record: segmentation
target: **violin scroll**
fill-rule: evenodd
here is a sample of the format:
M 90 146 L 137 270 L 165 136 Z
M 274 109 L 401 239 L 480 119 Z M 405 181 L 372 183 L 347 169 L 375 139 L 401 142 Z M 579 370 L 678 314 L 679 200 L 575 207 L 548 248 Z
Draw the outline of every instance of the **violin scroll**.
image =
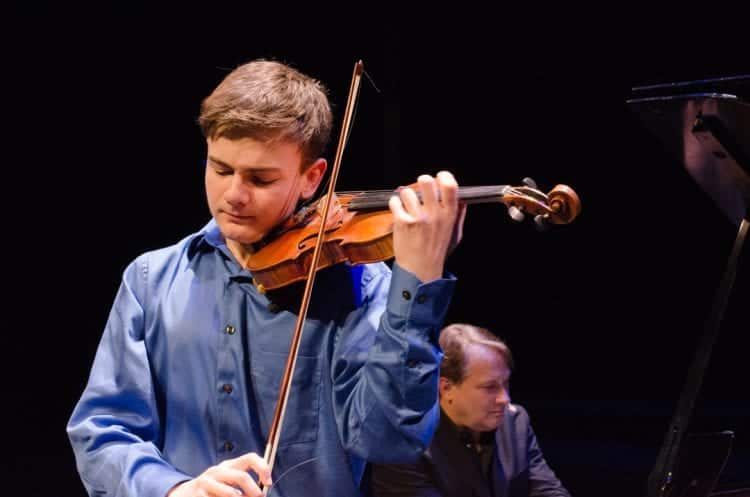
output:
M 543 227 L 549 224 L 569 224 L 578 216 L 581 210 L 581 202 L 575 191 L 566 185 L 557 184 L 547 195 L 536 188 L 536 183 L 526 177 L 523 182 L 528 186 L 508 187 L 501 200 L 508 208 L 508 213 L 513 220 L 519 222 L 523 220 L 526 214 L 532 214 L 538 226 Z

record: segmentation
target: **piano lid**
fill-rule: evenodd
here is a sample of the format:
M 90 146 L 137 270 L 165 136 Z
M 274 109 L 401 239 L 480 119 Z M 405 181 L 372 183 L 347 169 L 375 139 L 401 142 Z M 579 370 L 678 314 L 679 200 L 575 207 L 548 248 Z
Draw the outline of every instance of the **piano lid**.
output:
M 637 113 L 648 129 L 662 141 L 670 155 L 683 164 L 689 174 L 711 198 L 732 223 L 739 225 L 743 219 L 749 218 L 750 208 L 750 75 L 701 80 L 636 87 L 632 89 L 633 98 L 627 100 L 628 106 Z

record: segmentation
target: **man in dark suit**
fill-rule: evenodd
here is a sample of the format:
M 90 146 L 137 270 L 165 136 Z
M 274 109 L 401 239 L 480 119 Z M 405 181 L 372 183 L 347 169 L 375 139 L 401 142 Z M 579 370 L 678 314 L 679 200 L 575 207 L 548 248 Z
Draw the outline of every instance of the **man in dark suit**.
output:
M 510 403 L 508 383 L 512 366 L 512 355 L 507 345 L 486 329 L 466 324 L 452 324 L 443 329 L 440 336 L 440 344 L 444 354 L 440 369 L 439 388 L 441 413 L 440 424 L 430 446 L 414 465 L 372 465 L 372 494 L 378 497 L 571 497 L 544 459 L 525 408 Z

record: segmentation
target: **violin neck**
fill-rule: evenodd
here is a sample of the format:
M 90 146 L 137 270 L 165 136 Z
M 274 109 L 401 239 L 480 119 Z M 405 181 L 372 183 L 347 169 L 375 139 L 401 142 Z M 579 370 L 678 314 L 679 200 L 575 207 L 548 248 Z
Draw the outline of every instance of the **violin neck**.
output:
M 512 187 L 508 185 L 494 185 L 492 186 L 473 186 L 459 187 L 458 192 L 458 197 L 459 201 L 466 204 L 493 203 L 501 202 L 508 191 L 512 190 Z M 354 194 L 352 199 L 348 205 L 348 209 L 354 211 L 361 210 L 384 209 L 388 207 L 388 202 L 391 197 L 399 191 L 387 190 L 385 191 L 370 191 L 358 192 Z M 421 193 L 417 192 L 418 197 L 421 199 Z
M 492 203 L 502 202 L 502 200 L 505 196 L 513 188 L 509 185 L 494 185 L 490 186 L 477 186 L 459 187 L 458 196 L 460 202 L 467 204 Z

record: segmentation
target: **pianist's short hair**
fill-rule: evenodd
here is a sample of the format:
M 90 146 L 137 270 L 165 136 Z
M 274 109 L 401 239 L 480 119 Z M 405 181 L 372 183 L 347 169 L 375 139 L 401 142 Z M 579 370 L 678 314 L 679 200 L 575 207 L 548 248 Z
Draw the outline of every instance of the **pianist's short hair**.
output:
M 457 384 L 461 383 L 465 379 L 466 369 L 466 349 L 471 344 L 484 346 L 494 349 L 503 356 L 510 370 L 514 366 L 511 352 L 507 344 L 491 332 L 485 328 L 463 323 L 455 323 L 447 326 L 441 331 L 439 342 L 444 354 L 440 368 L 440 375 Z

